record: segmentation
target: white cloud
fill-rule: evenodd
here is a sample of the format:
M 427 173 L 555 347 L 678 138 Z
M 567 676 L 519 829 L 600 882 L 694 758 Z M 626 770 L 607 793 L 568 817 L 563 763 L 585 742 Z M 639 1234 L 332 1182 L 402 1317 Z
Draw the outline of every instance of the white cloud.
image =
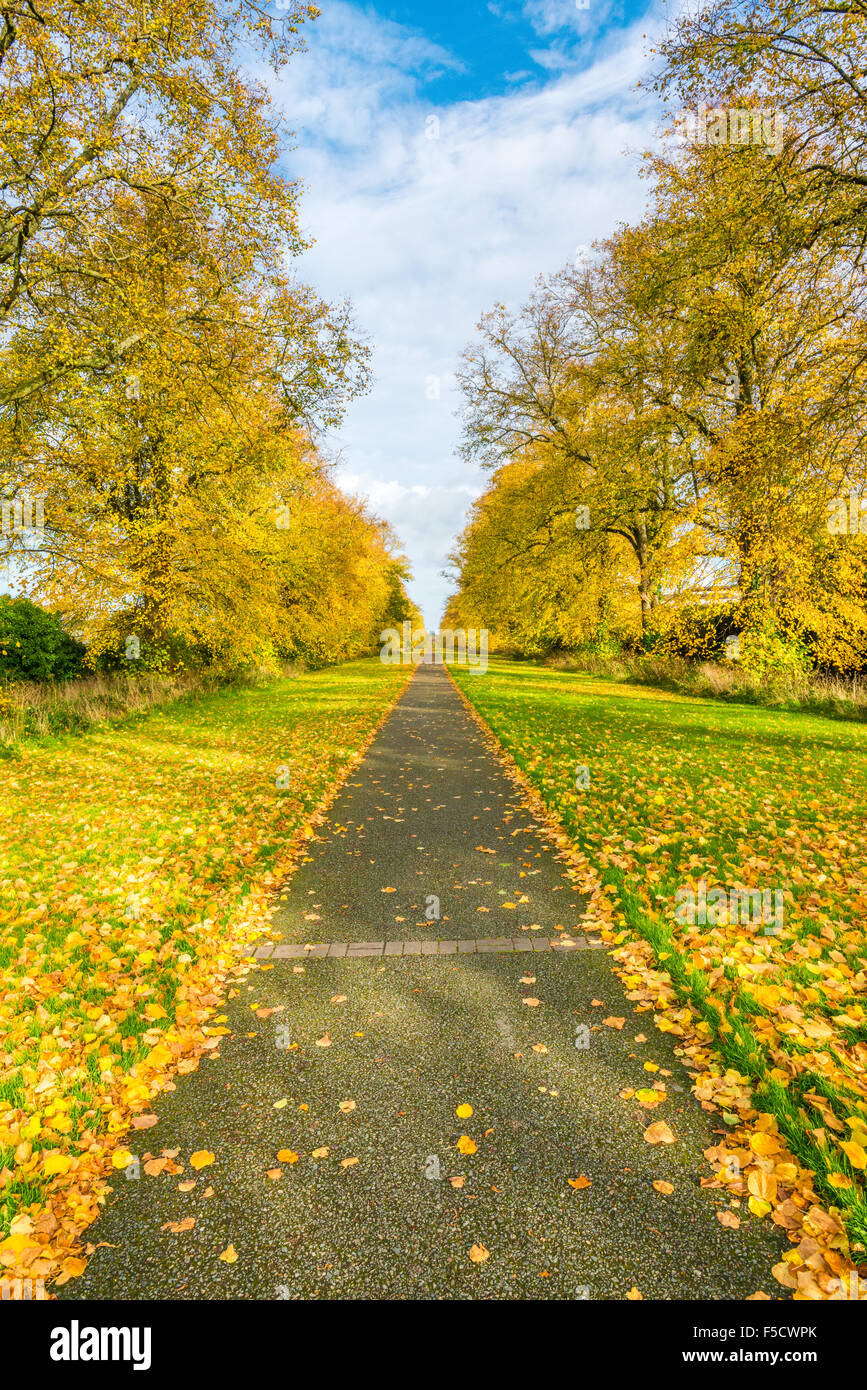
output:
M 458 358 L 482 312 L 498 299 L 515 305 L 526 296 L 537 273 L 556 269 L 584 245 L 641 215 L 645 198 L 634 153 L 651 143 L 657 114 L 648 95 L 634 91 L 644 65 L 643 22 L 601 45 L 587 66 L 501 96 L 440 106 L 426 100 L 426 86 L 437 72 L 459 69 L 455 59 L 423 37 L 342 2 L 328 6 L 309 37 L 310 51 L 297 58 L 275 86 L 275 94 L 296 134 L 297 147 L 286 160 L 290 172 L 306 184 L 301 217 L 317 243 L 301 261 L 300 272 L 329 297 L 352 297 L 358 320 L 373 339 L 375 384 L 372 394 L 353 405 L 337 440 L 345 473 L 396 529 L 416 574 L 413 593 L 430 623 L 438 621 L 448 586 L 439 575 L 468 506 L 485 481 L 456 457 L 459 399 L 452 380 Z M 439 120 L 438 139 L 429 139 L 431 115 Z

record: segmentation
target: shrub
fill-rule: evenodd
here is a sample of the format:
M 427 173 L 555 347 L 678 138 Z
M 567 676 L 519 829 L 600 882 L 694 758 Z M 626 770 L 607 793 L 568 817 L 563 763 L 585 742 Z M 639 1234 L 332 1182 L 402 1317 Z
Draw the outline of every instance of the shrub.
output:
M 85 647 L 67 632 L 60 617 L 23 598 L 0 597 L 0 681 L 62 681 L 76 678 L 82 674 Z

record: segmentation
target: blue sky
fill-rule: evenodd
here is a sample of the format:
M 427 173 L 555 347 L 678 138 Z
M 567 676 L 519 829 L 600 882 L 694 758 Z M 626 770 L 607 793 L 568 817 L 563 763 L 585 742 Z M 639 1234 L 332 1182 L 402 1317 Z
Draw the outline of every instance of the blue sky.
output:
M 649 46 L 666 18 L 661 0 L 589 0 L 585 9 L 571 0 L 444 0 L 440 3 L 352 4 L 344 0 L 320 0 L 321 18 L 306 28 L 307 47 L 270 86 L 296 140 L 285 156 L 285 169 L 303 182 L 302 223 L 316 243 L 299 263 L 299 273 L 329 298 L 349 297 L 373 349 L 373 391 L 352 406 L 340 431 L 327 440 L 342 486 L 369 499 L 374 510 L 391 522 L 415 572 L 412 592 L 430 626 L 438 622 L 451 585 L 440 573 L 470 505 L 485 485 L 485 476 L 457 459 L 459 398 L 452 375 L 480 316 L 497 301 L 518 306 L 538 273 L 553 271 L 620 223 L 641 217 L 647 191 L 638 176 L 640 151 L 653 143 L 660 114 L 652 94 L 635 88 L 650 62 Z

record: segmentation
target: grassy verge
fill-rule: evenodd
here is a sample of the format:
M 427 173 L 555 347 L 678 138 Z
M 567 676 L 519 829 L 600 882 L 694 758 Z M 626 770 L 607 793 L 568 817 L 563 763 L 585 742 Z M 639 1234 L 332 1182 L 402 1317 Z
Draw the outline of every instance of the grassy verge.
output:
M 760 1164 L 761 1180 L 740 1186 L 754 1216 L 773 1218 L 804 1240 L 798 1205 L 816 1197 L 847 1225 L 855 1257 L 863 1262 L 867 1220 L 864 1180 L 867 1161 L 867 939 L 864 928 L 867 891 L 863 821 L 867 787 L 867 732 L 862 725 L 702 700 L 518 663 L 494 662 L 485 678 L 454 670 L 455 679 L 600 877 L 612 930 L 634 999 L 645 997 L 649 980 L 664 1026 L 668 997 L 685 1007 L 716 1060 L 696 1090 L 703 1101 L 718 1103 L 734 1136 L 742 1120 L 781 1137 L 795 1162 Z M 783 894 L 783 925 L 679 920 L 678 890 L 699 890 L 762 889 Z M 807 1273 L 800 1285 L 809 1297 L 828 1295 Z M 747 1133 L 745 1156 L 759 1154 L 778 1139 L 755 1144 Z M 847 1248 L 829 1228 L 829 1246 Z
M 82 1271 L 79 1234 L 96 1213 L 108 1177 L 131 1160 L 121 1141 L 131 1127 L 147 1129 L 149 1103 L 174 1071 L 194 1070 L 201 1055 L 220 1047 L 219 989 L 240 966 L 266 920 L 275 887 L 289 872 L 325 800 L 401 689 L 409 672 L 369 659 L 253 689 L 227 690 L 151 712 L 133 723 L 57 740 L 48 748 L 29 749 L 5 770 L 0 787 L 0 1269 L 5 1275 L 68 1279 Z
M 549 658 L 544 664 L 556 669 L 636 684 L 644 684 L 676 693 L 761 706 L 766 708 L 808 712 L 838 719 L 867 720 L 867 683 L 861 675 L 846 677 L 821 676 L 806 672 L 780 671 L 760 675 L 731 663 L 722 664 L 708 661 L 689 661 L 674 657 L 647 655 L 598 656 L 590 654 Z
M 150 710 L 180 699 L 196 698 L 230 687 L 260 687 L 275 679 L 276 672 L 255 671 L 228 673 L 216 669 L 162 675 L 152 672 L 107 675 L 60 683 L 17 682 L 0 685 L 0 759 L 13 759 L 19 756 L 24 744 L 68 733 L 82 733 L 101 725 L 144 714 Z M 288 666 L 283 676 L 295 673 Z

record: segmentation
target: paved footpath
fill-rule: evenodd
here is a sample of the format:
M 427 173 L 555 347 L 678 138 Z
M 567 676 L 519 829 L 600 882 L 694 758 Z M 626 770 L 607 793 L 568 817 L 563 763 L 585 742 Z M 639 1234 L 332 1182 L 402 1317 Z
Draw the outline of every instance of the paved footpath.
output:
M 701 1150 L 717 1140 L 719 1120 L 700 1109 L 672 1043 L 627 1001 L 602 949 L 580 930 L 582 903 L 548 841 L 525 809 L 442 669 L 422 665 L 347 786 L 281 902 L 274 924 L 283 937 L 224 1008 L 233 1035 L 157 1103 L 158 1125 L 137 1135 L 140 1156 L 175 1154 L 159 1175 L 123 1180 L 89 1236 L 97 1246 L 84 1275 L 58 1292 L 62 1298 L 247 1299 L 621 1299 L 636 1286 L 644 1298 L 742 1298 L 760 1290 L 779 1296 L 769 1270 L 780 1248 L 775 1229 L 746 1217 L 737 1232 L 719 1224 L 720 1194 L 699 1185 L 710 1172 Z M 657 1062 L 666 1074 L 669 1100 L 651 1112 L 618 1093 L 653 1083 L 643 1061 Z M 678 1139 L 672 1146 L 647 1144 L 642 1133 L 656 1119 L 666 1119 Z M 213 1151 L 215 1163 L 195 1172 L 189 1156 Z M 601 1024 L 608 1016 L 626 1017 L 622 1031 Z M 653 1180 L 673 1183 L 671 1195 L 657 1193 Z M 474 1245 L 489 1252 L 478 1264 L 469 1255 Z M 238 1256 L 232 1264 L 218 1258 L 231 1245 Z

